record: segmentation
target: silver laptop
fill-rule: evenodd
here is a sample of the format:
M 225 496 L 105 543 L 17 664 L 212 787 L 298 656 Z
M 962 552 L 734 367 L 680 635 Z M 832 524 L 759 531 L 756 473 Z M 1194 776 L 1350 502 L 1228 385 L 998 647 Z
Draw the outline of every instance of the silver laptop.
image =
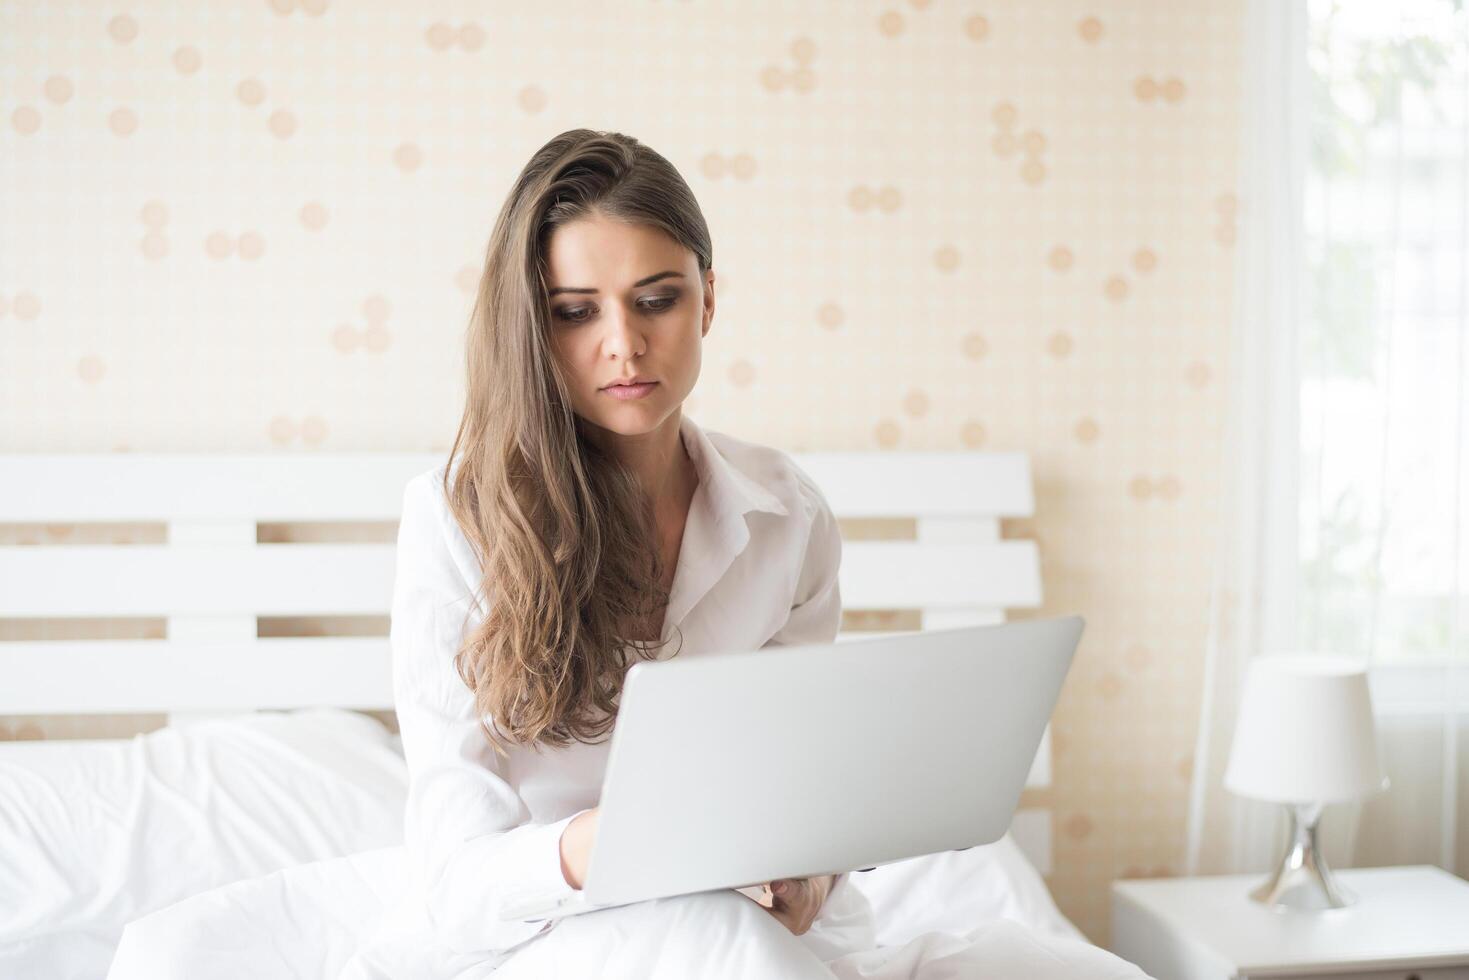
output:
M 756 886 L 774 879 L 861 870 L 910 857 L 992 843 L 1007 831 L 1083 629 L 1083 617 L 1075 616 L 885 635 L 821 645 L 788 646 L 635 663 L 627 673 L 603 782 L 598 830 L 583 888 L 562 901 L 506 909 L 507 919 L 545 919 L 699 891 Z

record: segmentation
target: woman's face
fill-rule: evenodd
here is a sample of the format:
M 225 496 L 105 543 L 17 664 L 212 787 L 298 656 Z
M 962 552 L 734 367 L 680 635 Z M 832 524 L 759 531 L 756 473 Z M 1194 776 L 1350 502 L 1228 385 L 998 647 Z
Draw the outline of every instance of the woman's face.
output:
M 651 432 L 675 415 L 699 376 L 702 338 L 709 332 L 714 308 L 713 269 L 700 278 L 696 255 L 660 230 L 594 215 L 557 227 L 548 243 L 548 298 L 552 347 L 570 386 L 573 410 L 587 422 L 620 435 L 635 436 Z M 616 382 L 634 377 L 654 382 L 637 397 L 619 397 L 607 389 Z

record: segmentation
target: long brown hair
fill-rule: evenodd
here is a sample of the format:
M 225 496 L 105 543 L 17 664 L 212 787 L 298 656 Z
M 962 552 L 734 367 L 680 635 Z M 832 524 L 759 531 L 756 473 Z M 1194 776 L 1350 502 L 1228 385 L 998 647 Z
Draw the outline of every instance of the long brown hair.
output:
M 560 225 L 594 214 L 660 229 L 696 255 L 701 275 L 712 265 L 712 247 L 705 218 L 685 180 L 666 159 L 631 136 L 576 128 L 554 137 L 533 155 L 511 188 L 493 227 L 467 334 L 467 400 L 443 480 L 450 511 L 481 560 L 484 618 L 464 638 L 454 660 L 460 676 L 473 693 L 486 735 L 497 752 L 505 754 L 497 732 L 513 743 L 556 745 L 598 741 L 611 732 L 626 670 L 633 660 L 656 658 L 667 599 L 651 501 L 629 469 L 584 437 L 550 341 L 546 251 L 552 232 Z

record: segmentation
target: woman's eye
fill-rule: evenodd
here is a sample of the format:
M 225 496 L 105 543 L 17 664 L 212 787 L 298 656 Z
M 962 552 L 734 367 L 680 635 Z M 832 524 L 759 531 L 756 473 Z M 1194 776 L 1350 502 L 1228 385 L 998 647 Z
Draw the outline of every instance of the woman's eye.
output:
M 568 322 L 579 323 L 589 319 L 591 312 L 589 308 L 563 308 L 557 311 L 558 318 Z M 673 306 L 677 301 L 677 297 L 658 297 L 642 305 L 644 309 L 657 313 L 665 311 Z

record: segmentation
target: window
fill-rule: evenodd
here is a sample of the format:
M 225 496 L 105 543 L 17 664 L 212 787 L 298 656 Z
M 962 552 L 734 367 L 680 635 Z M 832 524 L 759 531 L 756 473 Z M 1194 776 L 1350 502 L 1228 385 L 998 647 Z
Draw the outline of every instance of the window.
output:
M 1300 350 L 1301 466 L 1299 636 L 1301 648 L 1370 656 L 1377 672 L 1424 679 L 1425 686 L 1399 696 L 1431 700 L 1446 663 L 1469 664 L 1464 636 L 1469 630 L 1469 479 L 1466 359 L 1469 355 L 1469 21 L 1462 0 L 1411 0 L 1390 4 L 1361 0 L 1309 0 L 1312 119 L 1305 183 L 1306 311 Z

